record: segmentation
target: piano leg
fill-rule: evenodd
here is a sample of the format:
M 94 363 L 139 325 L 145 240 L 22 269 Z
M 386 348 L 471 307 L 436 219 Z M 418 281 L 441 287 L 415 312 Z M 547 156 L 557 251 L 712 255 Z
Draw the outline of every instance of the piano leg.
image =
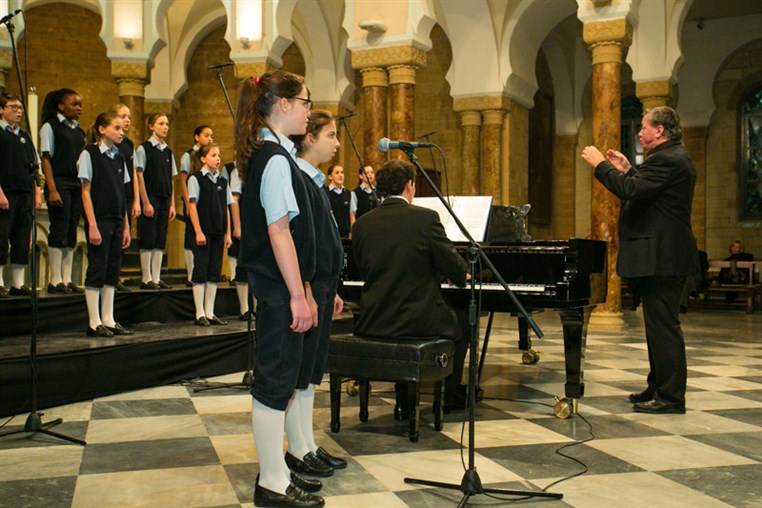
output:
M 557 401 L 555 411 L 557 417 L 566 418 L 577 411 L 578 400 L 584 396 L 584 386 L 583 377 L 587 327 L 593 306 L 589 306 L 581 309 L 567 309 L 558 311 L 563 327 L 565 364 L 566 368 L 565 399 Z
M 518 319 L 519 341 L 518 346 L 522 352 L 522 363 L 527 365 L 536 364 L 539 360 L 540 356 L 538 352 L 532 348 L 532 342 L 529 330 L 528 322 L 524 316 L 519 316 Z

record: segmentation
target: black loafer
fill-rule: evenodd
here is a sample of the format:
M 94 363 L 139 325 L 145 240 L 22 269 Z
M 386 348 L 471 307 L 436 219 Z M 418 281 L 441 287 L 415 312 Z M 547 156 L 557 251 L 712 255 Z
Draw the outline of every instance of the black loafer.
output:
M 158 289 L 158 288 L 157 284 L 152 281 L 150 281 L 146 283 L 141 281 L 140 286 L 139 286 L 141 290 L 154 290 Z
M 127 287 L 124 283 L 120 282 L 118 282 L 115 287 L 116 291 L 119 292 L 131 292 L 131 289 Z
M 49 283 L 47 287 L 47 292 L 51 294 L 71 294 L 72 290 L 67 286 L 62 283 L 55 284 Z
M 87 337 L 95 337 L 108 338 L 113 337 L 114 334 L 107 328 L 102 324 L 93 329 L 88 327 L 87 332 Z
M 67 286 L 71 291 L 71 293 L 78 294 L 84 294 L 84 289 L 77 286 L 72 282 L 69 282 Z
M 277 493 L 261 487 L 257 481 L 254 491 L 254 505 L 258 507 L 315 507 L 324 506 L 325 502 L 323 498 L 306 492 L 292 483 L 289 486 L 286 490 L 286 494 Z
M 653 393 L 647 389 L 639 393 L 633 393 L 629 394 L 628 399 L 632 404 L 647 402 L 653 399 Z
M 650 401 L 634 404 L 633 409 L 636 412 L 654 414 L 685 414 L 686 411 L 684 403 L 674 403 L 662 401 L 662 400 L 655 399 Z
M 342 469 L 347 467 L 347 461 L 341 458 L 335 457 L 328 453 L 323 447 L 319 447 L 315 453 L 318 458 L 330 466 L 334 469 Z
M 293 484 L 306 492 L 310 493 L 319 492 L 322 488 L 322 484 L 319 480 L 307 478 L 298 474 L 297 472 L 291 471 L 290 475 Z
M 31 296 L 32 292 L 30 288 L 24 285 L 22 285 L 22 286 L 18 288 L 14 287 L 11 287 L 8 294 L 11 296 L 27 296 L 25 297 Z
M 210 323 L 205 316 L 201 316 L 201 317 L 196 319 L 193 323 L 197 326 L 205 327 L 209 327 Z
M 134 335 L 134 331 L 127 329 L 123 327 L 118 323 L 114 323 L 116 324 L 112 327 L 105 327 L 114 335 Z
M 165 282 L 161 280 L 159 280 L 159 282 L 157 284 L 158 288 L 161 289 L 172 289 L 172 286 Z
M 224 326 L 228 325 L 228 322 L 223 320 L 219 318 L 215 315 L 214 315 L 210 318 L 206 318 L 209 324 L 214 325 L 220 326 Z
M 240 313 L 239 319 L 242 321 L 248 321 L 250 317 L 253 318 L 254 318 L 255 315 L 250 312 L 252 311 L 246 311 L 245 313 L 241 314 Z
M 333 475 L 334 469 L 321 460 L 313 453 L 309 452 L 301 459 L 300 459 L 289 453 L 286 454 L 285 461 L 289 469 L 305 475 L 323 477 L 329 477 Z

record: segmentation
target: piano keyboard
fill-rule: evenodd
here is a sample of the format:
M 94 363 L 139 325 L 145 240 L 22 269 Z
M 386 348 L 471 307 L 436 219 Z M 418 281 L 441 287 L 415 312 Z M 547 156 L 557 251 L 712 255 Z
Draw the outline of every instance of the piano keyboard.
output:
M 508 284 L 511 291 L 521 293 L 544 293 L 546 290 L 546 286 L 541 284 Z M 480 284 L 476 284 L 476 288 L 485 291 L 492 291 L 499 292 L 504 291 L 503 286 L 498 283 L 482 283 Z M 442 289 L 451 290 L 470 290 L 470 284 L 463 288 L 447 283 L 440 284 Z M 341 283 L 346 287 L 362 287 L 364 283 L 363 281 L 355 280 L 346 280 Z

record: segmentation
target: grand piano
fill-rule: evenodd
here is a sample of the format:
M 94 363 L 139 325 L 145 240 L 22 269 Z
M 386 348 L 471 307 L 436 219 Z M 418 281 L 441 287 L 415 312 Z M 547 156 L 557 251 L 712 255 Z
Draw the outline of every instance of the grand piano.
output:
M 550 241 L 535 241 L 515 243 L 501 242 L 481 246 L 486 255 L 495 266 L 523 306 L 531 313 L 551 309 L 558 313 L 563 327 L 565 363 L 566 371 L 565 398 L 557 401 L 554 411 L 559 418 L 566 418 L 576 411 L 579 399 L 584 395 L 583 370 L 587 327 L 593 306 L 605 301 L 607 285 L 606 243 L 602 241 L 573 238 L 568 240 Z M 481 310 L 490 312 L 482 348 L 479 369 L 480 374 L 486 356 L 494 313 L 503 312 L 517 315 L 517 309 L 500 284 L 486 282 L 476 286 L 481 290 Z M 350 240 L 344 242 L 345 263 L 338 292 L 346 302 L 359 302 L 362 283 L 355 267 Z M 523 351 L 522 358 L 523 363 L 537 363 L 540 355 L 533 349 L 527 320 L 519 315 L 519 349 Z M 459 288 L 443 283 L 443 292 L 452 305 L 467 307 L 469 302 L 469 288 Z M 467 245 L 455 245 L 464 257 Z

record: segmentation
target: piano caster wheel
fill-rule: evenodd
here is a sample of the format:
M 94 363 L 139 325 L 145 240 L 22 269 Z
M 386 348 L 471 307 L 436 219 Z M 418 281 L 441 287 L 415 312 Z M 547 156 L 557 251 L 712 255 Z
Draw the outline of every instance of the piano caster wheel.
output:
M 578 407 L 578 399 L 572 399 L 566 398 L 560 399 L 556 396 L 555 399 L 556 403 L 554 407 L 554 413 L 557 418 L 562 419 L 567 419 L 573 414 L 577 413 Z
M 346 393 L 350 396 L 352 397 L 356 397 L 359 393 L 359 385 L 358 381 L 354 380 L 350 380 L 347 385 L 346 389 Z
M 539 352 L 533 349 L 528 350 L 522 353 L 522 363 L 527 365 L 531 365 L 535 364 L 539 361 L 540 357 Z

